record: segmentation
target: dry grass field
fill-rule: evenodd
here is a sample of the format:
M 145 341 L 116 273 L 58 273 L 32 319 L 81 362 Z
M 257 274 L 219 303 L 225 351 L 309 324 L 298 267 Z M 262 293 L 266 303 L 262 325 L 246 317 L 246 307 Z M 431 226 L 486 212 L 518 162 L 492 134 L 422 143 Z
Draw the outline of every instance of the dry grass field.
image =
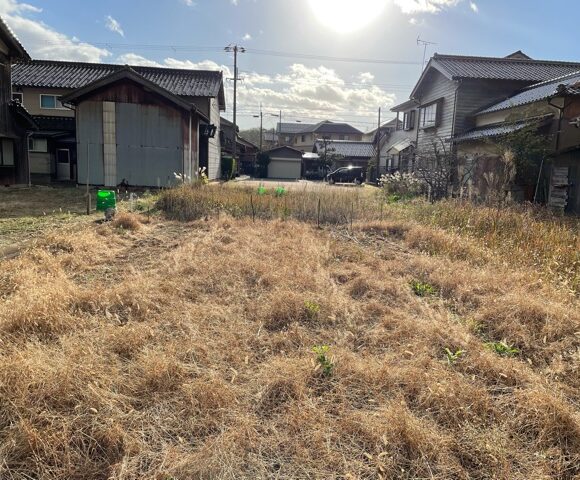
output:
M 112 224 L 98 224 L 90 217 L 71 218 L 65 229 L 49 227 L 36 233 L 17 257 L 0 261 L 0 478 L 5 479 L 307 479 L 485 479 L 580 479 L 580 304 L 568 277 L 549 279 L 542 265 L 511 260 L 503 251 L 477 237 L 424 221 L 398 207 L 379 206 L 374 196 L 359 188 L 325 196 L 320 229 L 317 199 L 295 194 L 248 203 L 248 193 L 209 187 L 204 192 L 184 190 L 164 193 L 160 203 L 166 215 L 121 214 Z

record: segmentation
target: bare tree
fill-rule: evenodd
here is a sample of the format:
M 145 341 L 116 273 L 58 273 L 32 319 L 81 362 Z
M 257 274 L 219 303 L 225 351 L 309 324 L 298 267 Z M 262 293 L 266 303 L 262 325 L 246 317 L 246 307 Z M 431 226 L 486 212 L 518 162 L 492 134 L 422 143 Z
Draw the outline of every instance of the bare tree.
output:
M 447 147 L 441 138 L 436 137 L 428 148 L 421 149 L 415 160 L 414 173 L 421 181 L 425 186 L 432 201 L 439 200 L 448 196 L 452 183 L 454 171 L 456 167 L 455 157 Z

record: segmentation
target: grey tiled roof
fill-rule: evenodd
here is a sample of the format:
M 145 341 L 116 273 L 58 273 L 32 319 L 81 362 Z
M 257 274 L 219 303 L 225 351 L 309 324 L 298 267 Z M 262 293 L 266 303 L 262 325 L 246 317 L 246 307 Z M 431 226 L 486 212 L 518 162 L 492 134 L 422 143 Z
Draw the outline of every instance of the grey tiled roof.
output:
M 315 126 L 315 124 L 291 123 L 283 123 L 277 123 L 277 132 L 283 134 L 293 134 L 302 133 L 305 131 L 310 131 L 309 129 Z
M 316 125 L 309 131 L 322 134 L 326 133 L 343 134 L 362 134 L 362 132 L 349 124 L 345 123 L 338 123 L 327 121 L 323 121 Z
M 540 82 L 569 74 L 580 70 L 580 63 L 512 58 L 480 57 L 435 54 L 432 59 L 433 63 L 441 68 L 453 79 L 469 78 L 484 79 L 490 79 Z
M 505 123 L 495 124 L 483 127 L 479 127 L 454 137 L 455 142 L 460 142 L 472 140 L 476 140 L 495 137 L 518 131 L 531 124 L 538 121 L 540 125 L 544 125 L 554 116 L 550 114 L 541 117 L 513 123 Z
M 326 120 L 328 121 L 322 121 L 316 124 L 290 123 L 278 123 L 277 128 L 277 132 L 280 132 L 280 126 L 282 127 L 281 134 L 299 134 L 308 133 L 331 134 L 362 134 L 362 132 L 349 124 L 338 122 L 333 122 Z
M 375 148 L 373 142 L 344 141 L 336 140 L 327 142 L 326 144 L 328 151 L 340 156 L 349 157 L 368 158 L 375 155 Z M 319 151 L 324 149 L 324 142 L 317 141 L 314 148 Z
M 26 87 L 77 89 L 124 69 L 127 66 L 121 65 L 103 64 L 41 60 L 34 60 L 29 62 L 14 64 L 12 70 L 12 82 L 14 86 Z M 131 68 L 146 79 L 175 95 L 186 96 L 217 97 L 222 95 L 222 73 L 218 71 L 211 71 L 176 69 L 152 67 L 132 66 Z
M 558 91 L 559 86 L 563 85 L 567 88 L 573 88 L 580 83 L 580 70 L 569 75 L 533 85 L 524 89 L 513 96 L 501 102 L 495 104 L 479 112 L 479 114 L 489 113 L 524 105 L 543 100 L 556 95 Z

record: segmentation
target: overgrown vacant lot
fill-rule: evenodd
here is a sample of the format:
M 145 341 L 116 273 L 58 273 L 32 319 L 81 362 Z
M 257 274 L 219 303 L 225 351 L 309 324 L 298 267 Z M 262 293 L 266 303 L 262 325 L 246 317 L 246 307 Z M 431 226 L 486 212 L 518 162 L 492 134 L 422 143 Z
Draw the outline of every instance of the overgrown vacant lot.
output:
M 425 226 L 385 210 L 383 220 L 348 218 L 356 197 L 332 199 L 338 211 L 333 226 L 294 221 L 287 213 L 296 199 L 278 200 L 283 220 L 258 208 L 255 223 L 242 205 L 236 211 L 212 189 L 208 214 L 191 222 L 123 215 L 113 224 L 72 223 L 73 233 L 48 230 L 17 257 L 0 263 L 0 478 L 17 479 L 364 478 L 469 478 L 574 479 L 580 475 L 580 303 L 564 281 L 548 282 L 540 270 L 498 261 L 498 251 L 485 250 L 477 239 Z M 217 203 L 224 207 L 219 217 L 211 207 Z M 179 199 L 164 199 L 168 210 Z

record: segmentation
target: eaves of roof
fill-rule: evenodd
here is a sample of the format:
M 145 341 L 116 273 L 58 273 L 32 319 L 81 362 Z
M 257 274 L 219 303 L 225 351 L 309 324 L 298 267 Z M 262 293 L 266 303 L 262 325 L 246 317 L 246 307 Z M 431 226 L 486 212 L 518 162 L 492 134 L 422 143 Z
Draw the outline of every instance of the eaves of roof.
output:
M 18 55 L 13 55 L 11 57 L 26 60 L 30 60 L 30 56 L 12 30 L 2 17 L 0 17 L 0 33 L 2 40 Z

